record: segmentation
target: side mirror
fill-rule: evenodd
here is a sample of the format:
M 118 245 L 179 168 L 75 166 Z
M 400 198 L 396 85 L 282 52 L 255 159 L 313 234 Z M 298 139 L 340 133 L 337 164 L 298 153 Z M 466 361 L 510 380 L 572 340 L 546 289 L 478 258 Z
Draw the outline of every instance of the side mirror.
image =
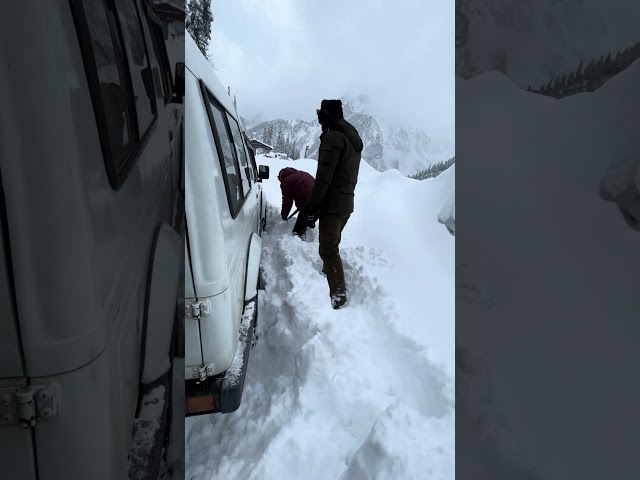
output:
M 259 165 L 258 178 L 261 180 L 265 180 L 269 178 L 269 167 L 265 165 Z
M 174 88 L 172 102 L 175 103 L 183 103 L 185 92 L 185 66 L 184 62 L 177 62 L 175 69 Z

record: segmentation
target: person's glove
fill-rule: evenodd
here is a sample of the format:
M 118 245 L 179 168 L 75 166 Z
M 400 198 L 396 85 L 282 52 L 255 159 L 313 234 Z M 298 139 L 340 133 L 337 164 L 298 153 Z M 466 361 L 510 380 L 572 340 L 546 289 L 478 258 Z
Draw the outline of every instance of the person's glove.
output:
M 312 228 L 315 227 L 315 223 L 317 220 L 319 216 L 319 210 L 320 210 L 319 206 L 313 205 L 311 205 L 308 210 L 307 215 L 307 221 L 308 225 Z

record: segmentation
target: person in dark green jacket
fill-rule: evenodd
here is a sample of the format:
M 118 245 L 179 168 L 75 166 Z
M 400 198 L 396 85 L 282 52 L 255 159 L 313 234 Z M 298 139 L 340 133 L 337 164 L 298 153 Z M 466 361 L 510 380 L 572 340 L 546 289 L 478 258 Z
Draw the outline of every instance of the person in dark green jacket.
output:
M 354 194 L 358 176 L 363 143 L 356 129 L 343 118 L 342 104 L 341 100 L 322 100 L 321 108 L 317 110 L 318 120 L 322 127 L 321 141 L 318 158 L 318 166 L 314 185 L 309 202 L 308 221 L 312 225 L 319 219 L 319 254 L 323 261 L 323 272 L 326 276 L 329 286 L 332 307 L 337 310 L 347 303 L 347 292 L 343 267 L 339 251 L 342 231 L 354 209 Z

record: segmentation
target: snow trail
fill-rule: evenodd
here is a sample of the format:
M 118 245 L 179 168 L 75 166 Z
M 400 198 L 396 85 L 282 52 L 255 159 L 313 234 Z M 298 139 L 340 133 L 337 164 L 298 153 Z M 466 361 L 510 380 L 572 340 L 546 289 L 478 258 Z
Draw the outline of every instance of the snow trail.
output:
M 345 236 L 352 238 L 340 249 L 350 298 L 346 307 L 337 311 L 331 309 L 327 282 L 321 271 L 322 263 L 318 253 L 317 230 L 309 230 L 307 242 L 290 235 L 294 219 L 284 222 L 279 217 L 279 189 L 273 172 L 274 182 L 269 185 L 267 230 L 263 236 L 262 272 L 265 289 L 259 292 L 258 342 L 251 353 L 241 408 L 234 414 L 187 418 L 186 479 L 311 479 L 454 478 L 454 433 L 452 364 L 445 365 L 431 359 L 425 343 L 406 332 L 388 281 L 395 267 L 382 248 L 356 245 L 358 219 L 345 227 Z M 435 213 L 432 220 L 443 237 L 452 242 L 453 237 L 439 224 Z M 291 162 L 270 159 L 271 169 Z M 313 170 L 313 162 L 307 160 L 293 164 L 297 168 L 309 161 L 306 169 Z M 453 343 L 453 338 L 438 338 L 433 340 Z M 434 205 L 434 212 L 439 212 L 441 205 Z

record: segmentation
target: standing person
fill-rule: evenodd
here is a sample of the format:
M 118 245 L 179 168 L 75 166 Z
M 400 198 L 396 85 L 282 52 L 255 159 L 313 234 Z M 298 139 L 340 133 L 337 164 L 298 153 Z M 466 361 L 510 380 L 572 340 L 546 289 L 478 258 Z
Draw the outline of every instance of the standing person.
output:
M 287 220 L 290 211 L 294 203 L 299 212 L 292 234 L 304 239 L 306 236 L 306 230 L 307 226 L 315 227 L 308 224 L 308 214 L 309 200 L 314 184 L 314 178 L 309 173 L 295 169 L 291 167 L 287 167 L 279 171 L 278 177 L 282 192 L 282 204 L 281 215 L 283 220 Z
M 319 218 L 319 254 L 323 261 L 323 273 L 327 276 L 332 308 L 338 309 L 344 306 L 347 300 L 347 293 L 343 267 L 339 251 L 342 231 L 354 209 L 354 193 L 358 175 L 363 143 L 356 129 L 343 118 L 342 104 L 341 100 L 322 100 L 321 108 L 317 110 L 318 120 L 322 127 L 321 142 L 319 152 L 316 178 L 309 202 L 308 222 L 312 223 Z

